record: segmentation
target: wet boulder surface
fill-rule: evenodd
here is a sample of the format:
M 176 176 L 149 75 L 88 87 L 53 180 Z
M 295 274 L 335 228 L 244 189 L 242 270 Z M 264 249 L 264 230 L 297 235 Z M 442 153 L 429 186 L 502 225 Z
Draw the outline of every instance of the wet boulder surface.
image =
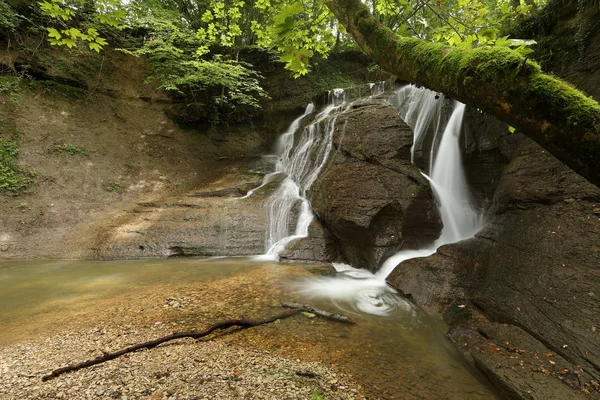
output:
M 338 252 L 343 260 L 354 266 L 376 270 L 384 259 L 396 253 L 401 246 L 411 248 L 427 243 L 438 237 L 441 229 L 441 222 L 432 192 L 427 181 L 410 161 L 410 149 L 413 138 L 412 130 L 398 117 L 396 108 L 391 106 L 384 97 L 366 99 L 353 103 L 347 111 L 337 116 L 333 138 L 332 150 L 325 166 L 307 194 L 319 221 L 332 236 Z

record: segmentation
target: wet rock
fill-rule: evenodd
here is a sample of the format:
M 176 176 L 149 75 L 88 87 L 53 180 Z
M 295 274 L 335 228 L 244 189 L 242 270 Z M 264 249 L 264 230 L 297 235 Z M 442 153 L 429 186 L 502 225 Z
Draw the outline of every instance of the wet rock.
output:
M 287 260 L 299 262 L 330 262 L 337 261 L 340 257 L 337 250 L 335 241 L 329 232 L 325 230 L 319 221 L 314 220 L 309 227 L 309 235 L 305 238 L 297 239 L 289 243 L 286 247 L 280 254 L 281 260 Z
M 472 239 L 442 247 L 431 257 L 410 260 L 403 263 L 387 278 L 390 283 L 415 299 L 424 308 L 443 317 L 450 325 L 450 336 L 507 395 L 517 398 L 562 398 L 577 396 L 576 391 L 584 390 L 600 395 L 591 382 L 600 379 L 600 342 L 593 326 L 600 314 L 600 303 L 587 293 L 600 285 L 600 221 L 594 210 L 600 203 L 600 189 L 573 172 L 532 141 L 519 135 L 510 135 L 512 154 L 494 193 L 493 206 L 488 213 L 486 227 Z M 532 356 L 522 369 L 517 359 L 507 360 L 506 352 L 482 350 L 488 342 L 516 345 Z M 545 353 L 556 353 L 560 359 L 553 364 L 546 361 Z
M 438 237 L 441 229 L 441 223 L 431 190 L 426 180 L 410 162 L 410 150 L 413 134 L 411 129 L 398 117 L 395 109 L 381 97 L 358 102 L 347 112 L 338 116 L 333 139 L 333 149 L 327 164 L 308 194 L 313 208 L 322 224 L 329 230 L 337 242 L 339 250 L 345 260 L 354 266 L 376 270 L 384 259 L 395 253 L 403 245 L 407 247 L 417 247 Z
M 479 111 L 472 107 L 467 106 L 465 110 L 464 127 L 464 132 L 461 138 L 465 149 L 464 162 L 467 167 L 465 171 L 467 181 L 477 205 L 481 209 L 489 208 L 490 203 L 503 171 L 507 164 L 510 151 L 510 142 L 512 138 L 507 124 Z M 504 146 L 498 145 L 505 142 Z

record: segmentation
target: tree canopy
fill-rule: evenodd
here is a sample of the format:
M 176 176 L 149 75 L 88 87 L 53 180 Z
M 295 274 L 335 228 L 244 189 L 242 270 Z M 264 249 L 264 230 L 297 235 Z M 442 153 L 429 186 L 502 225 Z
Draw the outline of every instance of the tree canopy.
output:
M 259 98 L 266 95 L 260 86 L 260 74 L 238 57 L 243 48 L 255 48 L 277 57 L 296 77 L 308 73 L 313 56 L 327 57 L 335 49 L 358 47 L 373 58 L 380 66 L 403 80 L 425 86 L 470 104 L 499 117 L 529 135 L 578 172 L 598 183 L 600 175 L 599 157 L 600 153 L 600 106 L 561 80 L 542 73 L 540 67 L 528 58 L 535 42 L 524 38 L 512 38 L 509 34 L 519 22 L 531 17 L 545 7 L 545 0 L 360 0 L 120 0 L 40 0 L 27 13 L 18 7 L 19 0 L 0 0 L 0 32 L 6 35 L 25 22 L 42 28 L 52 46 L 85 46 L 98 53 L 109 43 L 132 54 L 148 56 L 153 68 L 153 78 L 164 89 L 193 97 L 197 101 L 219 108 L 259 107 Z M 577 0 L 582 4 L 594 0 Z

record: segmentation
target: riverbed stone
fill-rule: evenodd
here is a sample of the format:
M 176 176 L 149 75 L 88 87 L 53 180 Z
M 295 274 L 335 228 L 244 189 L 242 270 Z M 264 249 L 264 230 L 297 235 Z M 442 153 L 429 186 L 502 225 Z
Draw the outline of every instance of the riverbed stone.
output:
M 319 177 L 308 193 L 311 204 L 321 223 L 332 235 L 344 260 L 354 266 L 376 270 L 383 260 L 395 253 L 402 246 L 409 248 L 427 243 L 437 238 L 441 229 L 441 223 L 433 195 L 427 181 L 410 161 L 410 150 L 413 134 L 411 129 L 400 119 L 395 108 L 387 102 L 386 97 L 376 97 L 354 103 L 347 111 L 337 117 L 336 126 L 333 137 L 333 148 L 327 163 Z

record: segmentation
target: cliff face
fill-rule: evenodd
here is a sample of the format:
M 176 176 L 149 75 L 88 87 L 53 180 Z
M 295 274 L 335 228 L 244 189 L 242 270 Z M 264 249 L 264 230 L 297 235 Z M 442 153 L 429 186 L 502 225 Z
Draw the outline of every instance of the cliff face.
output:
M 259 132 L 248 129 L 242 132 L 231 130 L 219 133 L 197 132 L 180 128 L 164 114 L 168 99 L 150 96 L 142 82 L 143 74 L 129 76 L 127 71 L 136 71 L 136 66 L 126 64 L 114 74 L 128 84 L 121 91 L 92 93 L 49 81 L 33 81 L 20 90 L 15 104 L 5 97 L 0 107 L 3 138 L 18 136 L 19 162 L 22 167 L 34 172 L 33 183 L 27 192 L 18 196 L 2 195 L 0 206 L 0 222 L 2 229 L 0 258 L 67 258 L 90 255 L 93 249 L 81 250 L 81 240 L 91 239 L 92 231 L 102 231 L 114 224 L 124 211 L 141 202 L 155 201 L 164 196 L 193 189 L 213 180 L 228 169 L 232 159 L 260 154 L 267 145 Z
M 529 389 L 540 398 L 562 398 L 570 395 L 570 389 L 562 381 L 579 390 L 596 391 L 592 382 L 597 381 L 600 373 L 597 361 L 600 355 L 595 327 L 599 323 L 595 316 L 600 315 L 600 303 L 595 299 L 600 282 L 599 219 L 600 190 L 567 168 L 533 142 L 519 135 L 503 139 L 510 142 L 509 163 L 502 173 L 486 218 L 486 227 L 472 239 L 442 247 L 431 257 L 410 260 L 400 264 L 387 279 L 391 284 L 414 298 L 417 303 L 434 314 L 442 316 L 450 325 L 450 338 L 458 345 L 512 397 L 527 398 Z M 491 342 L 495 348 L 490 353 Z
M 224 124 L 213 126 L 191 114 L 184 98 L 172 97 L 144 82 L 151 72 L 145 60 L 109 50 L 100 55 L 41 46 L 36 51 L 6 46 L 0 52 L 0 144 L 8 141 L 18 148 L 18 167 L 30 176 L 30 187 L 19 194 L 0 192 L 0 259 L 45 258 L 131 258 L 179 255 L 225 255 L 258 254 L 264 252 L 265 218 L 262 195 L 237 205 L 230 200 L 259 185 L 264 174 L 273 171 L 273 160 L 264 159 L 274 140 L 313 96 L 333 85 L 361 82 L 373 75 L 365 71 L 365 58 L 355 54 L 338 55 L 336 61 L 320 63 L 314 74 L 295 80 L 279 65 L 256 54 L 242 55 L 264 72 L 264 85 L 271 98 L 265 101 L 254 119 L 244 124 Z M 268 186 L 261 193 L 268 196 Z
M 432 257 L 410 260 L 399 265 L 388 279 L 391 284 L 413 297 L 419 305 L 445 319 L 450 325 L 449 337 L 511 398 L 576 398 L 586 392 L 598 397 L 600 372 L 598 337 L 600 305 L 597 299 L 600 282 L 600 207 L 600 190 L 566 167 L 532 141 L 518 134 L 508 135 L 501 123 L 472 111 L 466 119 L 470 136 L 467 172 L 479 200 L 488 205 L 485 228 L 472 239 L 442 247 Z M 595 23 L 589 25 L 585 40 L 577 42 L 584 47 L 566 46 L 563 53 L 560 49 L 564 41 L 575 41 L 583 26 L 572 21 L 592 21 L 598 10 L 594 8 L 583 15 L 565 1 L 565 7 L 539 34 L 540 54 L 548 67 L 598 100 L 600 34 Z

